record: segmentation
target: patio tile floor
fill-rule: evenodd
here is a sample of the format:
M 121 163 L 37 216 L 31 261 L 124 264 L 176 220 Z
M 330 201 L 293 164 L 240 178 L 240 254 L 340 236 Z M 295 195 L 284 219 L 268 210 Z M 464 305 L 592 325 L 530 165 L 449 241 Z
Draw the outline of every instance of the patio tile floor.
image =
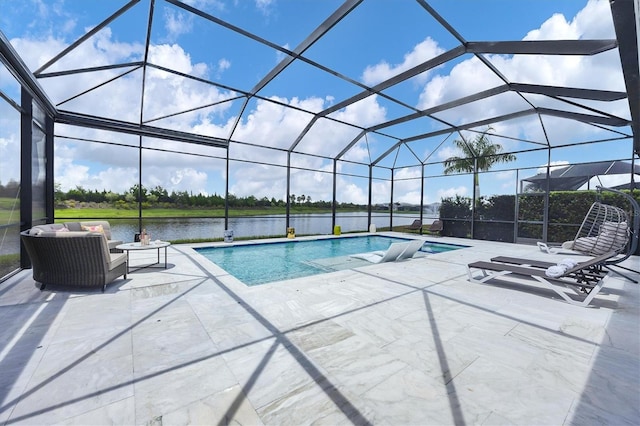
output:
M 477 284 L 467 281 L 465 264 L 500 254 L 557 261 L 567 256 L 543 254 L 534 246 L 445 238 L 436 240 L 471 245 L 464 249 L 401 262 L 362 266 L 322 275 L 248 287 L 202 257 L 188 245 L 172 245 L 168 251 L 169 269 L 142 269 L 112 283 L 105 292 L 49 288 L 41 292 L 26 270 L 0 285 L 0 424 L 119 424 L 154 425 L 193 424 L 243 424 L 247 425 L 352 424 L 424 425 L 437 424 L 640 424 L 640 285 L 613 274 L 590 308 L 572 306 L 540 287 Z M 133 265 L 147 263 L 148 252 L 131 253 Z M 623 265 L 640 270 L 639 257 L 631 257 Z M 639 281 L 640 274 L 622 271 Z

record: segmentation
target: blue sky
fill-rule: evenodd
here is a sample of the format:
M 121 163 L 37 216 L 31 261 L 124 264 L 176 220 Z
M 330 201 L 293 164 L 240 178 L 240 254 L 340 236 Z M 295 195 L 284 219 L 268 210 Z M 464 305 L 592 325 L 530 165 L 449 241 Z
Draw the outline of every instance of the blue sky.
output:
M 237 90 L 251 90 L 285 55 L 277 49 L 259 44 L 164 1 L 155 1 L 149 56 L 152 63 L 226 86 L 216 87 L 153 69 L 146 71 L 143 119 L 153 125 L 211 136 L 227 137 L 242 112 L 232 138 L 231 157 L 252 163 L 231 162 L 229 187 L 234 194 L 285 198 L 285 155 L 277 149 L 287 149 L 309 122 L 310 115 L 362 90 L 358 87 L 300 61 L 293 64 L 267 85 L 243 112 Z M 352 81 L 373 85 L 457 46 L 459 42 L 414 1 L 366 0 L 303 54 L 310 60 L 328 66 Z M 427 2 L 468 41 L 614 38 L 608 1 L 440 0 Z M 33 71 L 39 68 L 97 24 L 128 2 L 122 1 L 52 0 L 0 1 L 0 28 Z M 138 138 L 58 125 L 56 148 L 56 180 L 65 190 L 77 186 L 121 192 L 137 182 L 137 150 L 83 143 L 81 139 L 96 139 L 137 147 Z M 242 1 L 194 0 L 185 2 L 290 51 L 296 47 L 343 2 L 333 0 L 246 0 Z M 624 91 L 617 50 L 587 58 L 486 55 L 498 70 L 512 82 L 556 85 Z M 141 70 L 112 82 L 111 78 L 127 68 L 40 80 L 54 102 L 71 111 L 99 111 L 114 119 L 136 122 L 139 118 Z M 160 185 L 168 189 L 208 193 L 224 193 L 226 174 L 223 150 L 197 146 L 176 148 L 209 156 L 205 158 L 169 153 L 177 144 L 166 141 L 147 140 L 143 144 L 161 149 L 144 155 L 145 186 Z M 143 0 L 44 72 L 130 62 L 142 59 L 150 1 Z M 499 80 L 471 55 L 465 55 L 386 90 L 412 107 L 425 108 L 501 84 Z M 330 201 L 332 161 L 311 155 L 334 156 L 359 132 L 353 127 L 323 119 L 300 141 L 293 159 L 292 192 Z M 544 128 L 535 116 L 494 125 L 498 141 L 509 151 L 527 151 L 549 137 L 553 146 L 619 136 L 629 129 L 605 129 L 545 117 Z M 420 201 L 420 170 L 415 161 L 427 161 L 426 174 L 442 174 L 441 161 L 454 153 L 453 135 L 414 142 L 381 160 L 379 164 L 395 168 L 394 201 L 416 203 Z M 358 142 L 344 157 L 365 164 L 381 155 L 398 138 L 442 128 L 436 120 L 425 119 L 418 123 L 395 126 Z M 365 127 L 406 115 L 412 111 L 377 95 L 331 114 L 342 122 Z M 529 168 L 520 178 L 532 175 L 548 161 L 546 152 L 518 154 L 518 162 L 500 166 L 480 180 L 483 194 L 514 193 L 518 182 L 513 167 Z M 630 158 L 631 141 L 582 145 L 553 150 L 552 164 Z M 508 93 L 435 115 L 450 123 L 481 119 L 526 106 L 526 102 Z M 366 166 L 341 162 L 337 200 L 367 203 Z M 435 202 L 443 196 L 472 194 L 471 180 L 466 176 L 433 179 L 426 189 L 426 203 Z M 388 170 L 375 171 L 374 202 L 389 201 Z M 625 101 L 584 104 L 629 119 L 628 105 Z M 560 102 L 531 94 L 531 102 L 554 108 Z M 15 142 L 15 136 L 4 130 L 0 137 L 5 147 Z M 14 172 L 17 165 L 1 164 L 3 180 Z M 2 90 L 15 98 L 15 87 L 7 86 L 3 77 Z M 200 108 L 189 114 L 172 115 L 188 108 Z M 82 93 L 102 81 L 105 87 Z

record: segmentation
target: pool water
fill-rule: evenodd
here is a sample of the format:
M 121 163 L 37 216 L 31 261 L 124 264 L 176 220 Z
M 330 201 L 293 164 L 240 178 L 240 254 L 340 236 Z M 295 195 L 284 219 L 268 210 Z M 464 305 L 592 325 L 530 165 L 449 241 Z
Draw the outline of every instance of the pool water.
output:
M 344 264 L 350 259 L 349 255 L 387 249 L 391 243 L 410 241 L 407 239 L 377 235 L 332 238 L 313 240 L 300 240 L 216 247 L 196 248 L 195 250 L 247 285 L 252 286 L 277 281 L 313 275 L 345 269 Z M 466 246 L 442 243 L 426 242 L 420 250 L 426 253 L 438 253 L 458 249 Z

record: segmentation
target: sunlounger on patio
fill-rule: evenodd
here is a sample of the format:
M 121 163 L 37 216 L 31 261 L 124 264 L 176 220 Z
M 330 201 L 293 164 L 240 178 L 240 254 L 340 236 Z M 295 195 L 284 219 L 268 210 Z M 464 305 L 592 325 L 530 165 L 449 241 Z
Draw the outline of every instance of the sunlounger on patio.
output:
M 481 261 L 468 264 L 467 269 L 469 280 L 480 283 L 486 283 L 491 280 L 511 276 L 532 279 L 552 290 L 569 303 L 581 306 L 587 306 L 602 288 L 608 275 L 602 270 L 602 266 L 607 259 L 615 256 L 616 252 L 611 252 L 584 261 L 571 268 L 567 268 L 562 274 L 556 277 L 549 276 L 548 272 L 550 268 L 557 265 L 551 263 L 525 259 L 502 257 L 493 258 L 491 262 Z M 581 297 L 578 299 L 570 296 L 567 290 L 568 288 Z
M 350 255 L 350 257 L 366 260 L 372 263 L 380 263 L 406 259 L 411 257 L 421 248 L 424 243 L 422 240 L 413 240 L 408 242 L 400 242 L 391 244 L 386 251 L 377 251 Z

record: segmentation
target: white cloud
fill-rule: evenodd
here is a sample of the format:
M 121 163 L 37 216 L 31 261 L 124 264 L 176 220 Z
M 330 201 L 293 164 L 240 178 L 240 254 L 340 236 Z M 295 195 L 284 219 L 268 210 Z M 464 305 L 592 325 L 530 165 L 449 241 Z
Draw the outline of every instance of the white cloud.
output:
M 283 52 L 282 52 L 279 50 L 278 49 L 275 53 L 275 59 L 276 57 L 275 63 L 277 64 L 281 62 L 284 58 L 288 56 Z M 288 50 L 291 50 L 290 45 L 287 43 L 282 46 L 282 47 Z
M 9 128 L 4 126 L 4 120 L 0 120 L 0 124 L 1 130 L 4 136 L 0 137 L 0 184 L 6 185 L 11 180 L 18 182 L 20 181 L 20 162 L 15 160 L 19 158 L 20 146 L 20 142 L 19 134 L 11 132 L 8 132 Z
M 443 146 L 436 151 L 436 158 L 440 160 L 445 160 L 454 156 L 460 156 L 461 154 L 460 150 L 456 147 L 452 146 Z
M 505 171 L 494 173 L 492 173 L 491 176 L 494 177 L 499 180 L 511 180 L 513 179 L 515 175 L 515 171 L 513 170 L 507 170 L 509 171 Z
M 231 67 L 231 62 L 228 60 L 223 58 L 218 61 L 218 65 L 217 72 L 219 78 L 223 72 L 227 70 Z
M 415 46 L 413 50 L 404 55 L 403 61 L 395 66 L 384 61 L 372 66 L 368 66 L 364 71 L 361 79 L 365 85 L 373 86 L 420 64 L 444 52 L 444 49 L 440 48 L 437 42 L 430 37 L 427 38 Z M 420 76 L 421 79 L 426 79 L 428 72 Z
M 193 192 L 195 194 L 207 194 L 206 183 L 207 185 L 207 174 L 201 171 L 196 170 L 192 168 L 184 168 L 170 171 L 170 175 L 169 180 L 171 183 L 169 190 L 176 190 Z M 157 179 L 157 182 L 152 182 L 147 186 L 154 187 L 158 185 L 166 187 L 166 179 Z M 150 173 L 150 176 L 155 177 L 154 173 Z
M 442 199 L 443 198 L 455 197 L 457 195 L 464 197 L 468 195 L 469 191 L 467 187 L 463 186 L 458 186 L 460 187 L 448 188 L 444 189 L 444 188 L 437 191 L 438 198 Z
M 421 195 L 420 191 L 411 191 L 409 192 L 402 192 L 400 196 L 396 197 L 394 201 L 397 202 L 410 204 L 419 205 L 421 200 Z
M 276 4 L 275 0 L 255 0 L 255 3 L 257 8 L 262 14 L 266 16 L 270 15 L 273 4 Z
M 390 201 L 390 182 L 384 181 L 375 180 L 372 184 L 372 204 L 384 204 L 388 205 Z
M 414 167 L 412 168 L 402 168 L 397 171 L 394 176 L 394 202 L 408 203 L 413 204 L 420 204 L 420 193 L 422 185 L 421 174 L 420 169 Z
M 343 202 L 351 202 L 357 204 L 368 204 L 368 191 L 364 188 L 352 183 L 340 185 L 337 189 L 337 197 L 338 201 Z
M 186 34 L 191 32 L 193 28 L 193 15 L 178 11 L 174 9 L 164 8 L 164 24 L 167 35 L 167 41 L 174 41 L 179 38 L 182 34 Z
M 149 45 L 149 60 L 151 63 L 165 67 L 181 73 L 188 74 L 198 77 L 206 78 L 208 74 L 208 67 L 203 63 L 193 63 L 189 54 L 178 44 Z M 169 74 L 162 74 L 158 71 L 157 75 L 165 75 L 170 78 Z
M 618 52 L 614 50 L 600 54 L 586 57 L 566 55 L 485 55 L 509 81 L 513 82 L 625 91 L 624 84 L 619 68 Z M 424 87 L 417 106 L 423 109 L 503 84 L 501 80 L 484 66 L 476 57 L 457 63 L 449 73 L 435 76 Z M 592 0 L 570 21 L 560 14 L 553 15 L 538 28 L 530 31 L 524 40 L 571 39 L 604 39 L 615 38 L 609 5 L 607 1 Z M 503 94 L 435 115 L 452 123 L 475 121 L 529 108 L 519 97 L 512 94 Z M 538 141 L 543 137 L 538 118 L 532 117 L 523 119 L 500 123 L 500 132 L 515 138 L 528 138 Z M 595 128 L 567 121 L 566 125 L 555 131 L 553 142 L 592 139 L 600 132 Z M 546 97 L 529 95 L 536 106 L 556 108 L 558 102 Z M 611 113 L 625 117 L 628 113 L 628 105 L 621 103 L 606 105 Z M 602 108 L 602 104 L 597 105 L 582 101 L 584 105 Z

